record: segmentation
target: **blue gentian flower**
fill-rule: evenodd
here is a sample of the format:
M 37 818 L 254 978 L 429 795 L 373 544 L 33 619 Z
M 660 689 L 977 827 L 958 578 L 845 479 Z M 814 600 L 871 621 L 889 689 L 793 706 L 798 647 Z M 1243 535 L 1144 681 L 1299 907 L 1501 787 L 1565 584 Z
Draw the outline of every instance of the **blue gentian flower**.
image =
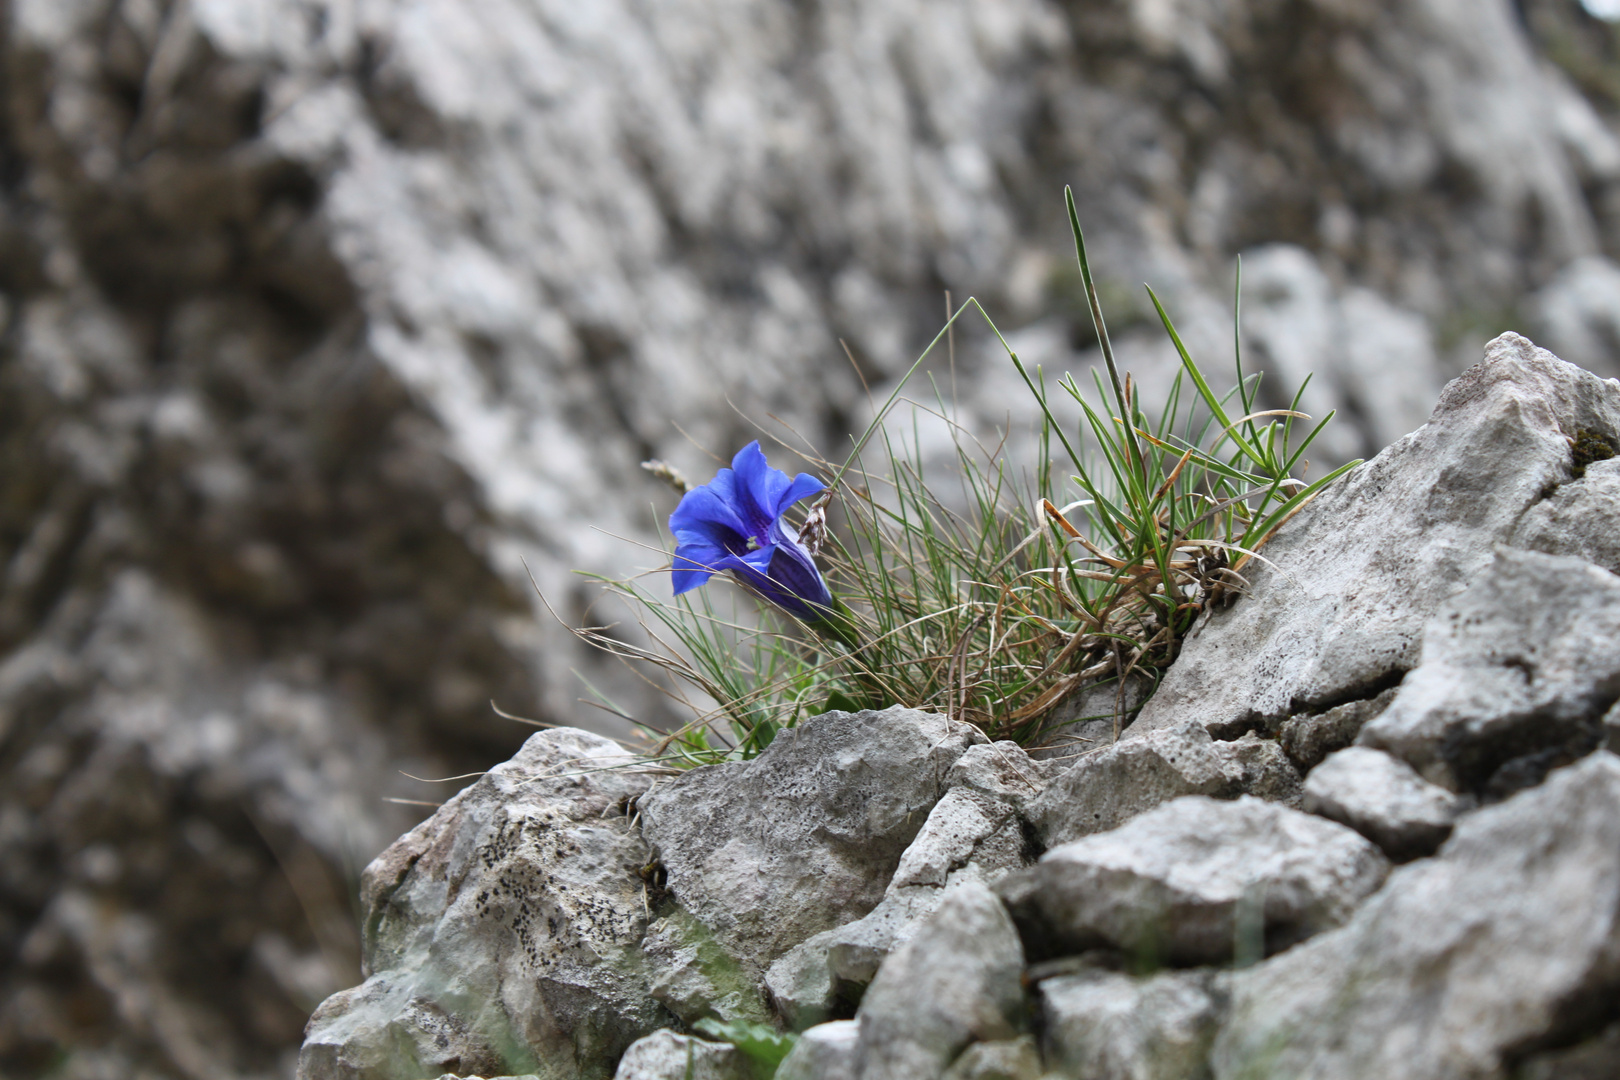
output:
M 843 606 L 836 603 L 809 550 L 800 541 L 797 531 L 783 521 L 782 514 L 797 502 L 825 490 L 823 482 L 803 472 L 794 478 L 769 466 L 757 440 L 736 453 L 730 469 L 722 468 L 711 482 L 686 493 L 668 522 L 677 544 L 673 562 L 673 589 L 676 596 L 702 585 L 714 573 L 727 571 L 762 597 L 810 625 L 823 624 Z

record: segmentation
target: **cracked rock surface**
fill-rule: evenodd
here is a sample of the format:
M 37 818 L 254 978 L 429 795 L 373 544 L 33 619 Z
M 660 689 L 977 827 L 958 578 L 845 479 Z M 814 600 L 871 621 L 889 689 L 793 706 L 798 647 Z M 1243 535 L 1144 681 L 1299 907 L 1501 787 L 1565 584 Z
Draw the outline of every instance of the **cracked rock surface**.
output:
M 1382 1076 L 1393 1078 L 1504 1076 L 1539 1043 L 1543 1049 L 1580 1042 L 1593 1018 L 1601 1020 L 1620 978 L 1620 757 L 1602 751 L 1552 775 L 1541 786 L 1463 818 L 1439 856 L 1405 866 L 1341 928 L 1231 978 L 1232 1010 L 1212 1052 L 1215 1077 Z
M 388 1080 L 404 1076 L 533 1074 L 544 1080 L 609 1075 L 627 1046 L 670 1021 L 669 1014 L 652 998 L 638 948 L 649 921 L 640 869 L 649 859 L 649 847 L 628 820 L 628 802 L 648 789 L 653 777 L 615 743 L 590 733 L 566 728 L 534 734 L 515 758 L 493 770 L 395 843 L 367 868 L 362 884 L 367 981 L 324 1001 L 309 1023 L 298 1069 L 301 1076 Z
M 1188 638 L 1180 657 L 1131 729 L 1134 736 L 1192 718 L 1222 735 L 1279 723 L 1297 711 L 1368 696 L 1425 659 L 1424 628 L 1445 602 L 1487 568 L 1530 510 L 1572 478 L 1572 438 L 1583 429 L 1620 439 L 1620 388 L 1562 360 L 1511 332 L 1490 343 L 1483 361 L 1447 386 L 1429 421 L 1312 501 L 1265 549 L 1266 561 L 1253 571 L 1254 597 L 1208 617 Z
M 1185 1080 L 1207 1076 L 1207 1058 L 1222 1012 L 1221 994 L 1214 990 L 1212 973 L 1205 971 L 1163 973 L 1143 978 L 1105 970 L 1096 969 L 1040 981 L 1037 992 L 1043 1024 L 1046 1058 L 1060 1075 Z
M 1232 741 L 1215 741 L 1201 724 L 1188 723 L 1152 731 L 1090 753 L 1054 777 L 1049 787 L 1029 805 L 1028 815 L 1048 847 L 1120 826 L 1137 815 L 1182 795 L 1197 795 L 1232 799 L 1245 792 L 1284 802 L 1297 802 L 1300 778 L 1277 742 L 1248 737 Z
M 1275 952 L 1344 922 L 1359 903 L 1382 884 L 1389 865 L 1377 848 L 1351 830 L 1320 818 L 1248 796 L 1230 802 L 1186 795 L 1117 828 L 1051 849 L 1033 869 L 1004 880 L 997 889 L 1016 917 L 1028 951 L 1043 957 L 1076 955 L 1095 948 L 1113 949 L 1147 965 L 1192 966 L 1229 961 L 1248 932 L 1257 951 Z
M 1350 826 L 1378 845 L 1391 859 L 1401 861 L 1432 854 L 1449 835 L 1457 816 L 1468 804 L 1440 786 L 1425 781 L 1409 765 L 1385 753 L 1366 747 L 1351 747 L 1336 753 L 1311 772 L 1305 783 L 1303 809 Z
M 661 1030 L 634 1042 L 621 1058 L 612 1080 L 752 1080 L 753 1074 L 740 1052 L 731 1046 L 677 1034 L 668 1030 Z
M 1582 756 L 1602 743 L 1602 717 L 1620 698 L 1620 577 L 1577 558 L 1501 549 L 1470 586 L 1442 605 L 1424 633 L 1421 664 L 1406 677 L 1388 710 L 1361 731 L 1359 742 L 1394 753 L 1429 779 L 1452 790 L 1502 795 L 1533 783 L 1550 768 Z
M 681 906 L 739 967 L 735 977 L 752 985 L 776 957 L 813 935 L 863 916 L 878 905 L 890 880 L 945 792 L 945 775 L 970 746 L 988 741 L 978 729 L 937 715 L 896 708 L 880 712 L 824 714 L 782 734 L 754 761 L 701 767 L 662 782 L 637 803 L 642 830 L 667 875 L 667 887 Z
M 915 935 L 886 959 L 861 1003 L 855 1073 L 862 1080 L 921 1080 L 938 1077 L 970 1041 L 994 1041 L 1013 1037 L 1024 1022 L 1025 1003 L 1020 978 L 1024 964 L 1018 934 L 1005 908 L 987 887 L 974 881 L 950 893 Z

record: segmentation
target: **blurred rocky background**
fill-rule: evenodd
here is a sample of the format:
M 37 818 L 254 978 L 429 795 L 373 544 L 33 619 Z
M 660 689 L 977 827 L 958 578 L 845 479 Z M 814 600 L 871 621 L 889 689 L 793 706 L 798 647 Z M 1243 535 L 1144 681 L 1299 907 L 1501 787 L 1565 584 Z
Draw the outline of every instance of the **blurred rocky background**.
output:
M 1620 367 L 1620 45 L 1592 0 L 1297 0 L 0 0 L 0 1078 L 288 1077 L 308 1009 L 359 978 L 354 894 L 359 867 L 461 784 L 418 782 L 503 761 L 530 730 L 490 709 L 626 735 L 627 724 L 581 704 L 584 675 L 652 725 L 669 720 L 654 697 L 578 646 L 538 602 L 530 574 L 564 621 L 593 619 L 594 588 L 571 573 L 656 567 L 654 522 L 672 500 L 636 463 L 660 456 L 699 476 L 764 424 L 835 449 L 867 409 L 864 386 L 895 378 L 943 323 L 946 296 L 978 295 L 1030 361 L 1079 371 L 1093 361 L 1061 202 L 1073 183 L 1123 355 L 1146 378 L 1170 364 L 1139 283 L 1153 282 L 1211 367 L 1229 362 L 1232 263 L 1244 255 L 1246 349 L 1277 395 L 1314 370 L 1310 407 L 1341 410 L 1331 457 L 1366 455 L 1422 421 L 1441 382 L 1476 360 L 1487 337 L 1509 327 L 1606 376 Z M 979 331 L 962 329 L 957 396 L 972 424 L 1002 425 L 1017 399 Z

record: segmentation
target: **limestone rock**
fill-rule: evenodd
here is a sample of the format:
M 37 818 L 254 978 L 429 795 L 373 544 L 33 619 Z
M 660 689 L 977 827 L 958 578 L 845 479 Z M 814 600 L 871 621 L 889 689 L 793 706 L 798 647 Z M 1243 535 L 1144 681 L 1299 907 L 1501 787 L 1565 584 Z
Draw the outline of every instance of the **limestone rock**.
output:
M 970 745 L 987 742 L 978 729 L 934 715 L 896 708 L 880 712 L 823 714 L 785 732 L 755 760 L 699 768 L 662 782 L 637 802 L 643 833 L 658 854 L 674 898 L 737 963 L 748 980 L 757 979 L 775 959 L 807 938 L 865 915 L 878 904 L 902 856 L 945 791 L 945 774 Z
M 1230 961 L 1236 948 L 1271 953 L 1343 923 L 1359 903 L 1381 885 L 1389 864 L 1376 847 L 1346 827 L 1251 797 L 1229 802 L 1188 795 L 1106 833 L 1097 834 L 1048 850 L 1036 867 L 1003 880 L 996 888 L 1012 908 L 1031 956 L 1073 955 L 1097 947 L 1118 949 L 1141 962 L 1183 966 Z
M 1329 755 L 1352 745 L 1367 722 L 1382 714 L 1394 698 L 1395 689 L 1391 688 L 1373 698 L 1346 703 L 1318 714 L 1300 714 L 1285 720 L 1278 733 L 1278 740 L 1293 763 L 1304 773 L 1309 773 Z
M 1212 972 L 1166 972 L 1144 978 L 1095 969 L 1081 973 L 1046 979 L 1039 983 L 1038 994 L 1046 1061 L 1059 1075 L 1112 1080 L 1200 1080 L 1207 1075 L 1207 1056 L 1221 1017 L 1220 995 L 1214 990 Z
M 1584 476 L 1561 485 L 1546 499 L 1528 510 L 1512 537 L 1511 546 L 1550 554 L 1578 557 L 1620 575 L 1620 458 L 1610 458 L 1587 465 Z
M 1369 289 L 1352 289 L 1338 297 L 1323 267 L 1310 252 L 1292 244 L 1270 244 L 1244 253 L 1243 274 L 1247 293 L 1244 314 L 1248 353 L 1256 367 L 1290 386 L 1299 386 L 1314 373 L 1331 372 L 1328 380 L 1313 377 L 1300 406 L 1313 415 L 1323 415 L 1343 401 L 1362 402 L 1379 401 L 1379 408 L 1365 422 L 1366 431 L 1330 426 L 1315 450 L 1342 462 L 1361 455 L 1368 446 L 1375 452 L 1423 423 L 1441 386 L 1431 331 L 1422 318 L 1398 308 Z
M 873 911 L 857 920 L 809 938 L 775 961 L 766 973 L 765 983 L 772 1005 L 788 1024 L 795 1027 L 821 1023 L 841 1007 L 852 1009 L 886 957 L 913 935 L 922 922 L 937 910 L 946 893 L 942 887 L 912 886 L 891 890 Z
M 1612 1024 L 1597 1036 L 1580 1042 L 1573 1046 L 1532 1054 L 1520 1065 L 1516 1080 L 1609 1080 L 1620 1073 L 1620 1023 Z
M 1015 742 L 1005 740 L 970 746 L 946 773 L 945 782 L 948 789 L 963 788 L 1019 805 L 1040 794 L 1054 771 L 1051 763 L 1034 760 Z
M 1604 256 L 1593 254 L 1570 261 L 1531 299 L 1531 314 L 1537 324 L 1538 335 L 1545 337 L 1548 346 L 1562 358 L 1610 377 L 1620 374 L 1614 349 L 1615 333 L 1620 330 L 1620 267 Z
M 1578 559 L 1501 549 L 1468 588 L 1441 606 L 1424 633 L 1422 664 L 1406 678 L 1387 712 L 1364 728 L 1358 741 L 1401 757 L 1430 780 L 1456 791 L 1491 791 L 1501 795 L 1538 781 L 1548 768 L 1574 759 L 1600 745 L 1602 717 L 1620 695 L 1620 577 Z
M 299 1061 L 299 1080 L 396 1080 L 404 1075 L 534 1073 L 544 1080 L 611 1076 L 614 1063 L 631 1042 L 668 1022 L 668 1015 L 647 991 L 648 974 L 637 950 L 647 926 L 645 883 L 637 873 L 651 855 L 629 822 L 627 804 L 647 789 L 654 777 L 616 744 L 600 736 L 564 727 L 532 735 L 520 753 L 456 796 L 367 867 L 361 888 L 365 907 L 367 981 L 328 999 L 311 1019 Z
M 1461 805 L 1459 798 L 1443 788 L 1425 781 L 1409 766 L 1383 752 L 1364 747 L 1352 747 L 1333 754 L 1307 777 L 1304 790 L 1304 809 L 1351 827 L 1378 845 L 1392 859 L 1399 862 L 1432 854 L 1450 834 Z
M 793 1049 L 778 1067 L 775 1080 L 856 1080 L 857 1055 L 859 1040 L 859 1026 L 854 1020 L 844 1020 L 815 1025 L 801 1033 Z
M 858 1077 L 862 1080 L 937 1080 L 970 1040 L 991 1041 L 1013 1038 L 1024 1021 L 1024 1003 L 1020 980 L 1024 959 L 1016 929 L 999 900 L 982 884 L 973 881 L 952 892 L 913 937 L 885 960 L 862 1001 L 859 1013 Z
M 944 886 L 952 872 L 971 866 L 987 884 L 1011 870 L 1022 868 L 1030 860 L 1026 854 L 1027 843 L 1017 813 L 1009 803 L 965 788 L 956 788 L 946 793 L 932 810 L 921 831 L 904 852 L 890 882 L 889 891 L 909 886 Z
M 1538 348 L 1514 333 L 1493 340 L 1483 361 L 1447 386 L 1428 423 L 1394 444 L 1309 504 L 1265 547 L 1266 562 L 1253 566 L 1249 593 L 1223 612 L 1212 613 L 1187 639 L 1179 658 L 1131 730 L 1133 737 L 1193 718 L 1218 733 L 1230 734 L 1284 720 L 1297 712 L 1364 697 L 1417 664 L 1425 624 L 1447 599 L 1491 565 L 1496 545 L 1510 541 L 1523 515 L 1572 476 L 1569 435 L 1586 428 L 1613 439 L 1620 435 L 1620 389 Z
M 753 1073 L 743 1055 L 734 1046 L 707 1041 L 665 1029 L 639 1039 L 626 1050 L 613 1076 L 613 1080 L 753 1080 Z
M 688 1025 L 708 1016 L 724 1020 L 767 1021 L 768 1015 L 758 991 L 757 980 L 731 955 L 707 928 L 686 911 L 678 907 L 650 924 L 640 946 L 650 974 L 648 993 Z
M 1463 818 L 1439 856 L 1400 867 L 1346 925 L 1231 977 L 1232 1006 L 1211 1055 L 1216 1080 L 1312 1077 L 1334 1080 L 1504 1076 L 1528 1046 L 1570 1046 L 1613 1008 L 1612 988 L 1620 981 L 1620 758 L 1605 751 L 1551 774 L 1542 785 Z
M 1024 1035 L 1016 1039 L 972 1043 L 944 1073 L 942 1080 L 1040 1080 L 1045 1075 L 1040 1054 L 1032 1035 Z
M 1180 796 L 1197 794 L 1230 799 L 1249 792 L 1285 802 L 1298 800 L 1298 777 L 1277 743 L 1252 737 L 1232 742 L 1216 742 L 1200 724 L 1186 723 L 1127 740 L 1088 754 L 1060 774 L 1031 803 L 1026 813 L 1049 848 L 1090 834 L 1114 829 L 1137 815 Z
M 919 925 L 938 908 L 948 892 L 970 881 L 991 884 L 1012 871 L 1026 867 L 1035 859 L 1023 821 L 1006 795 L 988 794 L 981 788 L 953 787 L 935 806 L 920 833 L 904 853 L 880 904 L 862 918 L 807 939 L 776 961 L 766 974 L 766 985 L 774 1006 L 791 1025 L 813 1024 L 831 1015 L 839 1001 L 856 1001 L 887 955 L 911 937 Z M 1008 750 L 982 745 L 971 747 L 947 776 L 947 783 L 979 768 L 970 761 L 968 771 L 958 767 L 971 758 L 1009 760 Z M 1021 796 L 1027 789 L 1019 772 L 1019 782 L 1004 790 Z

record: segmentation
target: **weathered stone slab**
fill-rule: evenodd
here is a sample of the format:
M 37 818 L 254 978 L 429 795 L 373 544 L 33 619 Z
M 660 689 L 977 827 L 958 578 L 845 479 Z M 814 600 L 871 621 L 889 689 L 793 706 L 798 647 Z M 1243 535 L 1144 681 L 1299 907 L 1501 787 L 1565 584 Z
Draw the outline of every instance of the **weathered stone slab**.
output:
M 1509 332 L 1489 344 L 1484 360 L 1447 386 L 1429 421 L 1325 492 L 1278 532 L 1264 550 L 1265 560 L 1244 568 L 1252 587 L 1227 610 L 1213 613 L 1187 638 L 1179 658 L 1130 731 L 1136 736 L 1191 719 L 1225 735 L 1366 696 L 1417 665 L 1425 624 L 1442 603 L 1491 563 L 1496 545 L 1511 541 L 1525 514 L 1572 477 L 1571 437 L 1581 430 L 1595 430 L 1612 441 L 1620 434 L 1620 386 L 1604 381 Z
M 1341 825 L 1251 797 L 1230 802 L 1190 795 L 1173 801 L 1109 833 L 1096 834 L 1050 850 L 1033 869 L 1005 878 L 996 888 L 1011 907 L 1031 956 L 1074 955 L 1099 946 L 1123 951 L 1141 965 L 1169 964 L 1183 966 L 1230 961 L 1246 924 L 1254 935 L 1253 951 L 1273 952 L 1345 922 L 1357 904 L 1381 885 L 1389 863 L 1370 842 Z
M 379 856 L 362 876 L 368 980 L 325 1001 L 310 1020 L 299 1064 L 300 1080 L 395 1080 L 407 1076 L 536 1074 L 542 1080 L 607 1077 L 629 1044 L 672 1019 L 648 993 L 648 976 L 637 949 L 647 926 L 645 884 L 636 871 L 650 859 L 649 850 L 627 818 L 627 804 L 651 785 L 654 776 L 613 741 L 577 729 L 561 728 L 534 734 L 515 758 L 491 770 Z
M 1038 990 L 1046 1062 L 1058 1075 L 1116 1080 L 1199 1080 L 1207 1075 L 1207 1056 L 1221 1016 L 1220 998 L 1211 985 L 1215 982 L 1212 971 L 1166 972 L 1142 979 L 1118 972 L 1095 970 L 1042 980 Z
M 1301 772 L 1308 773 L 1331 754 L 1352 745 L 1365 724 L 1385 712 L 1397 689 L 1392 687 L 1372 698 L 1350 702 L 1319 713 L 1297 714 L 1283 722 L 1278 732 L 1278 740 L 1291 760 Z
M 1510 542 L 1512 546 L 1548 554 L 1577 557 L 1620 575 L 1620 458 L 1608 458 L 1587 465 L 1583 476 L 1561 485 L 1546 499 L 1529 510 L 1519 524 Z
M 1389 709 L 1363 729 L 1358 741 L 1401 757 L 1426 778 L 1455 791 L 1487 791 L 1498 796 L 1539 781 L 1549 767 L 1571 761 L 1601 744 L 1603 715 L 1620 697 L 1620 578 L 1581 559 L 1502 549 L 1467 588 L 1441 606 L 1425 632 L 1422 664 L 1407 676 Z
M 1351 747 L 1334 754 L 1309 774 L 1304 787 L 1304 810 L 1347 825 L 1374 842 L 1393 860 L 1404 861 L 1432 854 L 1452 832 L 1453 823 L 1464 804 L 1455 794 L 1424 780 L 1408 765 L 1380 751 L 1364 747 Z
M 754 1080 L 753 1072 L 743 1055 L 732 1045 L 707 1041 L 665 1029 L 639 1039 L 629 1047 L 620 1061 L 613 1080 Z
M 943 1074 L 942 1080 L 1039 1080 L 1046 1075 L 1035 1039 L 1028 1034 L 1015 1039 L 972 1043 Z
M 1543 785 L 1464 817 L 1438 856 L 1403 866 L 1344 926 L 1231 977 L 1232 1007 L 1211 1055 L 1216 1080 L 1336 1080 L 1504 1077 L 1518 1056 L 1538 1046 L 1570 1046 L 1614 1010 L 1614 987 L 1620 984 L 1620 757 L 1602 750 L 1549 776 Z
M 1229 742 L 1215 741 L 1201 725 L 1189 722 L 1151 732 L 1144 737 L 1125 740 L 1089 754 L 1052 779 L 1044 791 L 1030 802 L 1026 815 L 1049 848 L 1090 834 L 1112 830 L 1139 814 L 1185 794 L 1234 799 L 1245 792 L 1284 802 L 1298 801 L 1299 777 L 1276 742 L 1249 737 Z
M 859 1026 L 853 1019 L 819 1024 L 802 1032 L 793 1049 L 779 1066 L 774 1080 L 856 1080 L 856 1067 L 859 1038 Z
M 880 712 L 828 713 L 783 732 L 767 750 L 751 761 L 701 767 L 660 783 L 637 802 L 643 831 L 667 874 L 667 885 L 680 907 L 696 919 L 751 980 L 757 980 L 778 957 L 815 934 L 844 925 L 876 908 L 905 852 L 946 790 L 946 775 L 968 747 L 988 742 L 977 728 L 936 715 L 896 708 Z
M 1000 901 L 982 884 L 973 881 L 952 892 L 912 938 L 886 959 L 863 999 L 859 1013 L 858 1077 L 862 1080 L 937 1080 L 969 1041 L 990 1041 L 1014 1038 L 1023 1022 L 1024 1002 L 1020 979 L 1025 960 L 1016 929 Z
M 1036 857 L 1023 821 L 1006 795 L 988 794 L 975 788 L 955 787 L 937 803 L 920 833 L 902 857 L 881 903 L 864 917 L 806 940 L 773 963 L 764 979 L 773 1005 L 788 1023 L 798 1027 L 830 1017 L 840 1000 L 855 1002 L 889 953 L 910 938 L 922 921 L 936 910 L 949 891 L 971 881 L 988 884 L 1031 864 Z M 972 746 L 963 760 L 992 747 Z M 962 777 L 954 766 L 949 778 Z

